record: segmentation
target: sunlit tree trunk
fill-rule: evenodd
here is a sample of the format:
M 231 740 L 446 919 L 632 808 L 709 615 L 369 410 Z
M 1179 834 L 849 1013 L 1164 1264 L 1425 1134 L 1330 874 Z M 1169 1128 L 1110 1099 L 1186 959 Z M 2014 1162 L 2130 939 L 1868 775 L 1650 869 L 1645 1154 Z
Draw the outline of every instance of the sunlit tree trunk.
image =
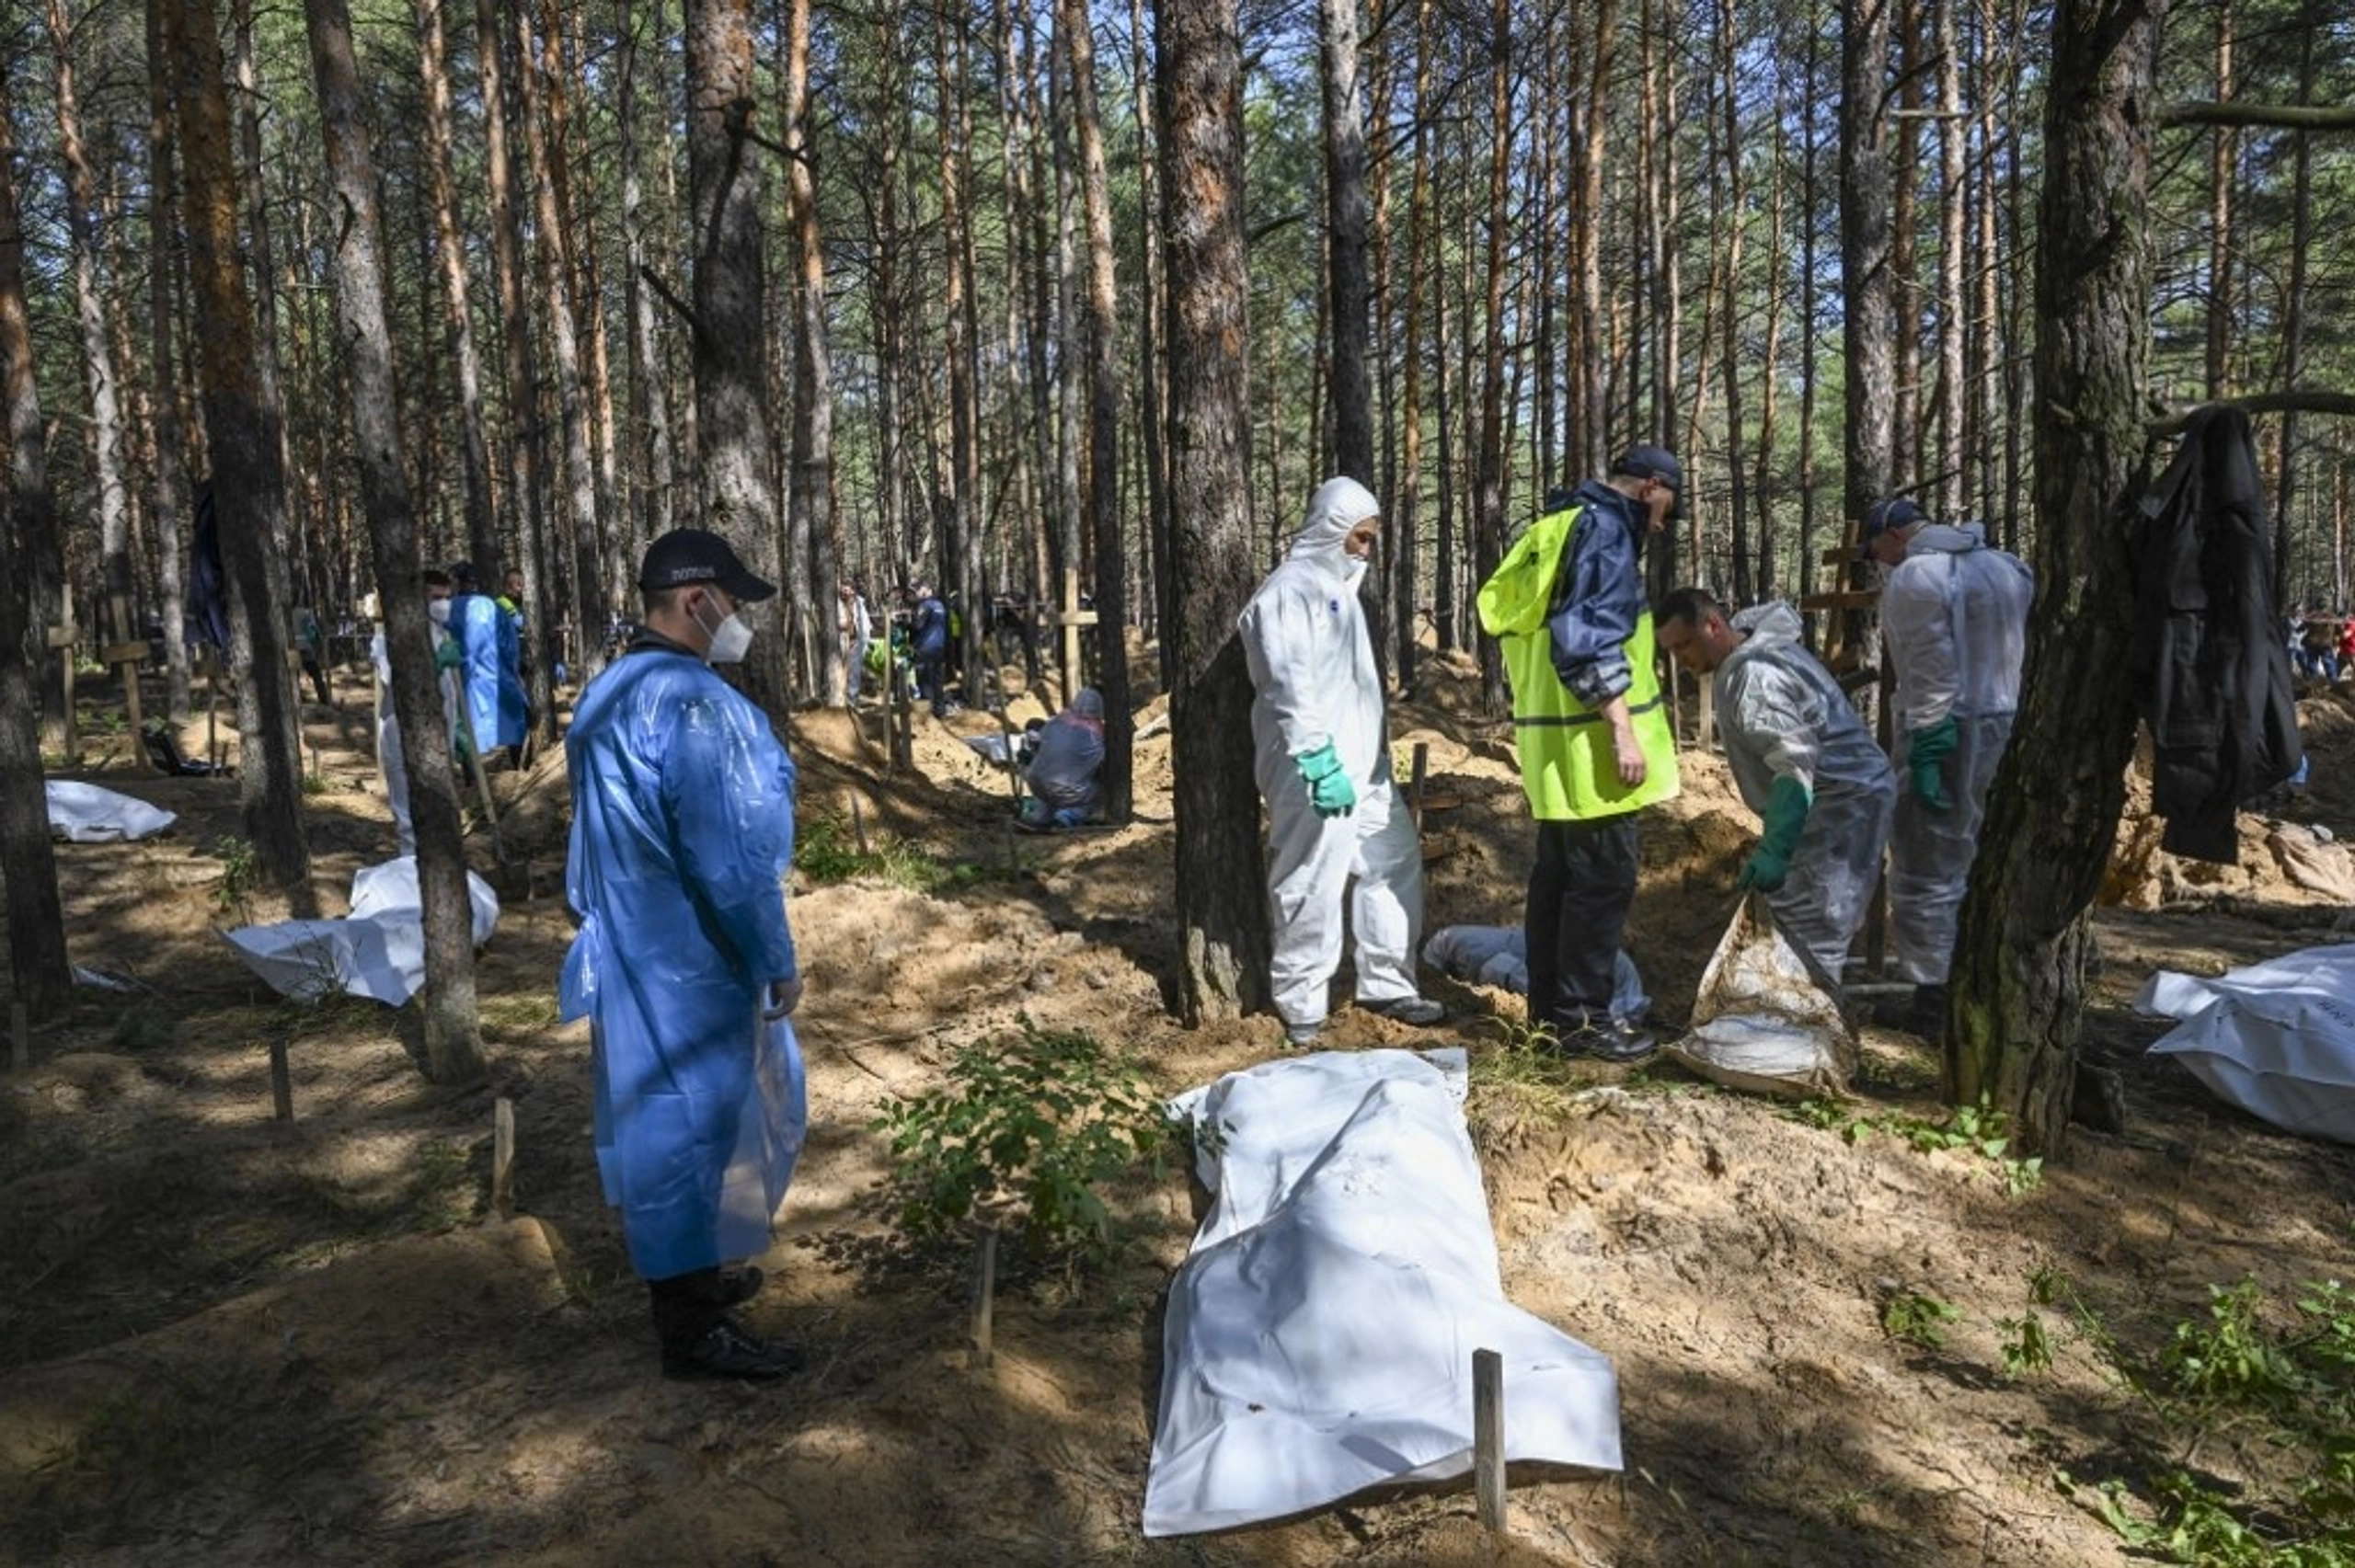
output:
M 2072 415 L 2036 423 L 2036 593 L 2016 735 L 1989 792 L 1984 830 L 1960 919 L 1947 1022 L 1946 1091 L 1955 1104 L 1988 1102 L 2012 1117 L 2023 1152 L 2059 1153 L 2068 1127 L 2092 938 L 2088 916 L 2113 844 L 2135 724 L 2130 674 L 2135 590 L 2123 517 L 2137 498 L 2144 428 L 2151 283 L 2146 246 L 2153 88 L 2161 7 L 2151 0 L 2059 0 L 2051 25 L 2051 87 L 2044 117 L 2045 183 L 2039 208 L 2035 366 L 2039 399 Z
M 173 724 L 185 723 L 190 715 L 190 664 L 185 629 L 182 567 L 185 536 L 192 516 L 192 495 L 188 476 L 186 434 L 175 339 L 178 326 L 176 255 L 178 177 L 172 133 L 171 78 L 161 69 L 148 73 L 148 300 L 154 459 L 150 478 L 157 554 L 158 609 L 166 651 L 168 715 Z M 158 6 L 145 8 L 148 58 L 162 59 L 162 17 Z
M 776 582 L 780 558 L 775 498 L 770 477 L 771 441 L 763 359 L 767 328 L 762 253 L 760 152 L 752 136 L 756 94 L 751 0 L 689 0 L 686 12 L 686 118 L 694 241 L 695 383 L 703 525 L 726 537 L 750 570 L 765 580 Z M 747 693 L 775 715 L 784 712 L 786 687 L 785 639 L 756 640 L 744 666 Z
M 826 272 L 816 188 L 816 155 L 810 88 L 810 0 L 788 0 L 786 89 L 787 189 L 794 261 L 791 301 L 796 325 L 793 339 L 793 416 L 788 505 L 808 542 L 808 558 L 793 571 L 796 614 L 807 618 L 814 627 L 816 692 L 826 700 L 839 702 L 844 690 L 844 652 L 834 633 L 835 582 L 841 574 L 841 533 L 833 505 L 833 381 L 826 312 Z
M 1874 501 L 1888 494 L 1895 479 L 1894 417 L 1897 372 L 1897 322 L 1886 93 L 1890 46 L 1890 0 L 1843 0 L 1840 156 L 1845 486 L 1843 514 L 1852 526 Z M 1878 639 L 1878 614 L 1869 612 L 1852 616 L 1849 635 L 1839 640 L 1869 650 Z
M 496 504 L 484 413 L 480 370 L 469 301 L 470 291 L 452 165 L 452 111 L 442 0 L 412 0 L 419 43 L 424 107 L 425 166 L 438 277 L 442 287 L 450 365 L 456 381 L 468 555 L 479 561 L 497 556 Z M 381 584 L 387 597 L 404 590 L 406 584 Z
M 470 908 L 454 772 L 444 726 L 424 598 L 410 589 L 420 568 L 415 520 L 403 465 L 396 375 L 385 298 L 386 269 L 375 162 L 352 50 L 348 0 L 304 0 L 330 185 L 347 220 L 336 230 L 335 294 L 352 415 L 355 452 L 382 605 L 417 843 L 425 954 L 424 1013 L 425 1074 L 436 1083 L 470 1082 L 482 1075 Z
M 1405 265 L 1406 296 L 1400 352 L 1403 361 L 1397 423 L 1400 430 L 1400 481 L 1391 500 L 1394 560 L 1394 628 L 1398 647 L 1397 668 L 1401 687 L 1411 690 L 1416 669 L 1418 573 L 1423 531 L 1420 506 L 1423 475 L 1422 386 L 1426 347 L 1428 282 L 1430 267 L 1430 133 L 1419 113 L 1411 128 L 1411 169 Z M 1434 0 L 1416 0 L 1414 102 L 1428 102 L 1431 88 Z M 1452 626 L 1440 615 L 1440 647 L 1452 647 Z
M 1513 37 L 1511 0 L 1492 0 L 1488 40 L 1489 142 L 1488 170 L 1482 334 L 1473 528 L 1475 579 L 1485 583 L 1501 557 L 1506 531 L 1504 473 L 1504 347 L 1505 251 L 1512 124 Z M 1509 702 L 1501 657 L 1493 639 L 1484 637 L 1481 642 L 1482 704 L 1489 712 L 1503 711 Z
M 1235 0 L 1163 0 L 1156 12 L 1161 45 L 1160 86 L 1168 197 L 1166 212 L 1169 287 L 1172 619 L 1165 630 L 1177 676 L 1171 691 L 1178 921 L 1183 951 L 1178 988 L 1179 1014 L 1189 1026 L 1227 1020 L 1267 1003 L 1270 951 L 1250 716 L 1253 694 L 1235 622 L 1255 587 L 1249 486 L 1248 280 L 1245 238 L 1241 52 Z
M 1122 402 L 1118 337 L 1118 291 L 1110 185 L 1105 156 L 1092 32 L 1086 0 L 1058 0 L 1058 16 L 1071 91 L 1087 235 L 1086 343 L 1088 355 L 1087 495 L 1096 567 L 1095 610 L 1098 619 L 1097 680 L 1106 702 L 1106 758 L 1100 773 L 1106 814 L 1111 822 L 1126 822 L 1132 810 L 1132 706 L 1125 637 L 1127 620 L 1127 538 L 1119 500 L 1120 460 L 1119 423 Z
M 141 632 L 132 612 L 134 592 L 130 549 L 130 521 L 122 467 L 119 379 L 100 292 L 97 195 L 84 143 L 72 44 L 74 28 L 63 0 L 47 0 L 47 19 L 55 54 L 55 107 L 59 131 L 59 152 L 65 167 L 65 197 L 75 312 L 83 345 L 83 373 L 89 411 L 90 475 L 98 503 L 108 629 L 113 640 L 128 643 Z
M 638 78 L 638 24 L 630 0 L 619 0 L 616 96 L 622 168 L 621 200 L 626 279 L 625 303 L 628 326 L 628 376 L 631 436 L 627 445 L 631 498 L 624 521 L 612 531 L 607 570 L 616 586 L 626 588 L 646 544 L 672 526 L 673 470 L 668 383 L 656 314 L 657 299 L 643 275 L 650 263 L 642 177 L 641 132 L 637 102 Z M 663 0 L 653 0 L 647 26 L 652 36 L 661 36 Z M 603 626 L 582 628 L 583 640 L 602 637 Z
M 2231 349 L 2235 321 L 2234 282 L 2234 198 L 2240 131 L 2232 124 L 2218 124 L 2213 131 L 2210 172 L 2209 271 L 2206 318 L 2205 396 L 2211 401 L 2229 396 L 2232 385 Z M 2214 99 L 2219 103 L 2231 102 L 2234 92 L 2234 0 L 2215 0 Z
M 2298 389 L 2304 378 L 2310 255 L 2314 235 L 2312 137 L 2295 136 L 2291 191 L 2292 217 L 2289 275 L 2281 306 L 2281 386 Z M 2282 412 L 2278 432 L 2275 509 L 2275 598 L 2278 605 L 2295 602 L 2292 594 L 2293 501 L 2296 497 L 2300 415 L 2294 407 Z M 2315 82 L 2315 26 L 2304 28 L 2300 45 L 2299 104 L 2313 102 Z
M 210 0 L 155 0 L 167 17 L 164 41 L 175 94 L 178 145 L 184 166 L 182 209 L 199 331 L 199 380 L 213 469 L 212 487 L 222 550 L 245 665 L 238 674 L 242 822 L 265 877 L 281 887 L 304 883 L 310 862 L 302 817 L 298 715 L 286 638 L 285 492 L 279 410 L 267 395 L 253 303 L 240 263 L 239 184 L 216 15 Z

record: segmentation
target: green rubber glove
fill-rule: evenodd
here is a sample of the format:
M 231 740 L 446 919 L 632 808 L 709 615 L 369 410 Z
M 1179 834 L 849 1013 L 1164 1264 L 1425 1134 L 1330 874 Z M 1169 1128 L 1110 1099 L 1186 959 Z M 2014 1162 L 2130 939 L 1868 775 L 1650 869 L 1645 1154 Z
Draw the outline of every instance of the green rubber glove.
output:
M 437 672 L 458 668 L 464 662 L 464 653 L 455 637 L 445 637 L 439 639 L 434 650 L 434 659 Z
M 1913 793 L 1925 809 L 1941 814 L 1951 809 L 1953 803 L 1945 787 L 1943 762 L 1955 750 L 1959 738 L 1959 727 L 1954 717 L 1950 715 L 1912 735 L 1908 750 L 1908 764 Z
M 1769 892 L 1778 890 L 1786 880 L 1791 860 L 1801 840 L 1811 806 L 1811 791 L 1806 783 L 1791 775 L 1775 779 L 1764 815 L 1764 829 L 1759 846 L 1738 876 L 1738 887 Z
M 1329 740 L 1318 748 L 1294 756 L 1295 766 L 1309 788 L 1313 804 L 1319 816 L 1328 818 L 1350 813 L 1356 802 L 1356 792 Z

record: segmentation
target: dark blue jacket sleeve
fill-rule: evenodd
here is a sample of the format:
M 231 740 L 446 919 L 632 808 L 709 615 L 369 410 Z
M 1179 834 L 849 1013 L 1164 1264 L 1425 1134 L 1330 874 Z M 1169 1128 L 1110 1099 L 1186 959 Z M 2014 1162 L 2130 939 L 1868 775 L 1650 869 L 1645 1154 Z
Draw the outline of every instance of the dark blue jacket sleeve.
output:
M 1565 573 L 1570 588 L 1548 618 L 1554 668 L 1565 687 L 1580 703 L 1594 709 L 1628 690 L 1633 680 L 1625 647 L 1643 610 L 1641 577 L 1630 531 L 1609 516 L 1598 516 L 1574 532 Z

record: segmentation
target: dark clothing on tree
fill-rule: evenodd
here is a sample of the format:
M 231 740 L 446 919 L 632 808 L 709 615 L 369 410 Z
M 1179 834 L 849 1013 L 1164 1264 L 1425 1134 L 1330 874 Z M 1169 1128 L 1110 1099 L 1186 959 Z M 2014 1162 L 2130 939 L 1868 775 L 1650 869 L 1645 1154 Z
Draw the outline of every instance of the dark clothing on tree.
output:
M 2292 681 L 2275 596 L 2271 536 L 2246 413 L 2215 405 L 2193 415 L 2172 464 L 2142 499 L 2133 523 L 2137 604 L 2133 665 L 2138 704 L 2154 742 L 2154 810 L 2167 821 L 2162 846 L 2170 853 L 2221 863 L 2236 861 L 2238 806 L 2291 778 L 2302 761 Z

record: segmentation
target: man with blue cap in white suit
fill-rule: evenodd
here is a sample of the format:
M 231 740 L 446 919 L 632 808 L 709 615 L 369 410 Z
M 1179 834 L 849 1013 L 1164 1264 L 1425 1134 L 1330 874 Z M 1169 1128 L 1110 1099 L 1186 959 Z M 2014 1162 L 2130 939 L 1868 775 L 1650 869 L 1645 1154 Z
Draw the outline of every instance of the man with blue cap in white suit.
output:
M 775 1379 L 799 1368 L 799 1352 L 756 1338 L 730 1311 L 760 1288 L 760 1270 L 738 1265 L 769 1245 L 771 1219 L 789 1180 L 807 1125 L 802 1067 L 789 1021 L 802 989 L 782 889 L 794 842 L 795 768 L 761 710 L 709 668 L 741 659 L 752 637 L 740 608 L 775 594 L 716 533 L 680 528 L 654 541 L 642 560 L 643 626 L 624 655 L 584 692 L 566 743 L 575 805 L 568 863 L 568 900 L 581 921 L 559 988 L 565 1019 L 591 1016 L 596 1150 L 607 1198 L 619 1207 L 631 1264 L 649 1283 L 665 1376 Z
M 1314 1042 L 1327 1014 L 1327 990 L 1343 952 L 1345 900 L 1356 937 L 1355 993 L 1361 1008 L 1401 1022 L 1426 1026 L 1445 1017 L 1442 1005 L 1420 996 L 1413 970 L 1423 902 L 1423 866 L 1414 823 L 1396 799 L 1380 677 L 1357 594 L 1379 532 L 1379 505 L 1361 483 L 1337 476 L 1317 488 L 1288 557 L 1262 584 L 1237 621 L 1256 693 L 1253 710 L 1257 782 L 1269 810 L 1273 1001 L 1292 1045 Z

